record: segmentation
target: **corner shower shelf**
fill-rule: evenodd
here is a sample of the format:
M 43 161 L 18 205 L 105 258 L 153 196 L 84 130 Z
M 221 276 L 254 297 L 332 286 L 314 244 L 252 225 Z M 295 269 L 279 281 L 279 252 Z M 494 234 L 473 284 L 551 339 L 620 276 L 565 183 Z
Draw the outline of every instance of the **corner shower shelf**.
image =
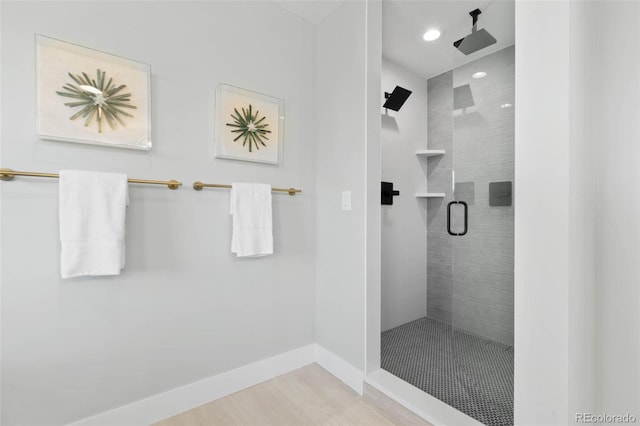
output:
M 416 151 L 416 155 L 430 157 L 443 155 L 446 153 L 445 150 L 427 149 L 426 150 L 422 150 Z
M 416 198 L 443 198 L 445 197 L 445 193 L 431 193 L 425 192 L 427 193 L 417 193 L 415 194 Z

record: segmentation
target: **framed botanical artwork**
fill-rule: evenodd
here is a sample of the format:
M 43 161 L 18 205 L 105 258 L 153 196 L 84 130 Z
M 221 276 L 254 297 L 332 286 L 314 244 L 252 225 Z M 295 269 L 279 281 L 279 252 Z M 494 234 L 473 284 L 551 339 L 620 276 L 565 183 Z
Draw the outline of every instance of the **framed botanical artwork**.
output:
M 216 91 L 215 149 L 215 157 L 222 158 L 274 164 L 278 164 L 282 158 L 284 133 L 284 100 L 266 95 L 224 84 L 220 84 Z
M 36 34 L 36 50 L 37 134 L 42 139 L 104 145 L 116 147 L 149 150 L 151 146 L 150 101 L 150 65 Z

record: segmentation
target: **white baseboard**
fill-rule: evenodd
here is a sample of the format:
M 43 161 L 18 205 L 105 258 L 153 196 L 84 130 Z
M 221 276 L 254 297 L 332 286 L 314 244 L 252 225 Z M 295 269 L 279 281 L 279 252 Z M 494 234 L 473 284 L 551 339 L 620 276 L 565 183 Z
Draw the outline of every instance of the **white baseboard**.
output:
M 363 395 L 364 373 L 332 352 L 317 344 L 315 344 L 315 361 L 321 366 L 354 390 L 360 395 Z
M 380 369 L 366 376 L 365 382 L 395 401 L 424 419 L 435 426 L 449 425 L 468 426 L 483 426 L 480 422 L 467 415 L 397 377 L 381 369 Z
M 165 419 L 249 387 L 310 364 L 315 361 L 317 351 L 315 343 L 284 353 L 193 383 L 172 390 L 72 423 L 77 426 L 109 426 L 148 425 Z
M 312 344 L 240 367 L 230 371 L 156 395 L 129 404 L 73 423 L 69 426 L 136 426 L 152 424 L 289 372 L 316 362 L 359 394 L 363 394 L 365 382 L 434 425 L 450 425 L 481 426 L 479 422 L 383 370 L 375 371 L 365 377 L 364 373 L 334 353 L 317 344 Z
M 132 403 L 73 423 L 72 426 L 111 426 L 148 425 L 165 419 L 281 375 L 316 362 L 362 396 L 363 392 L 364 373 L 335 354 L 315 343 L 240 367 L 230 371 L 156 395 Z

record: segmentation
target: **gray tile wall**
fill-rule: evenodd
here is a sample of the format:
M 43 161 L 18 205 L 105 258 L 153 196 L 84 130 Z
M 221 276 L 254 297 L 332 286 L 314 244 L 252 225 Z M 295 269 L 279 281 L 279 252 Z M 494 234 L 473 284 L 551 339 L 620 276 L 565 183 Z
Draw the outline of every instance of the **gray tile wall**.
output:
M 427 179 L 427 188 L 429 192 L 443 192 L 447 195 L 445 199 L 433 198 L 427 200 L 427 316 L 450 323 L 453 319 L 453 302 L 452 269 L 453 265 L 452 250 L 452 241 L 446 230 L 446 207 L 448 202 L 452 200 L 451 179 L 453 160 L 452 150 L 453 142 L 453 72 L 450 71 L 428 80 L 428 121 L 427 140 L 429 149 L 446 149 L 446 154 L 442 156 L 429 157 L 426 161 Z
M 514 50 L 512 46 L 428 80 L 429 93 L 428 142 L 430 148 L 444 148 L 447 152 L 444 157 L 429 158 L 427 177 L 430 192 L 446 192 L 447 198 L 428 201 L 427 264 L 427 316 L 449 322 L 453 321 L 456 326 L 509 345 L 513 344 L 513 240 L 514 206 L 489 206 L 489 182 L 514 181 L 514 107 L 501 107 L 505 104 L 514 105 Z M 446 204 L 452 200 L 451 181 L 451 169 L 455 169 L 456 184 L 465 183 L 465 190 L 457 193 L 458 198 L 469 203 L 469 229 L 467 235 L 458 237 L 449 236 L 446 230 Z M 453 87 L 470 84 L 475 106 L 453 111 Z M 485 71 L 487 76 L 480 79 L 470 78 L 476 71 Z

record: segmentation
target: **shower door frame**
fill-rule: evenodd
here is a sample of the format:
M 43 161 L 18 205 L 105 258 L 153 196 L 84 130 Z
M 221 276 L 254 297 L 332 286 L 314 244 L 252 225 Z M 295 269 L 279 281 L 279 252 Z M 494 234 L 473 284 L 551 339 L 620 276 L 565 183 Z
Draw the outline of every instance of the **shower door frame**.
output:
M 366 241 L 365 246 L 365 284 L 364 292 L 365 302 L 364 325 L 365 338 L 363 392 L 366 393 L 366 386 L 371 386 L 433 424 L 456 424 L 483 425 L 473 418 L 440 400 L 402 380 L 390 373 L 381 369 L 381 214 L 380 204 L 381 158 L 381 139 L 380 106 L 384 100 L 381 93 L 382 21 L 382 11 L 381 2 L 367 1 L 367 42 L 366 77 L 365 170 Z

